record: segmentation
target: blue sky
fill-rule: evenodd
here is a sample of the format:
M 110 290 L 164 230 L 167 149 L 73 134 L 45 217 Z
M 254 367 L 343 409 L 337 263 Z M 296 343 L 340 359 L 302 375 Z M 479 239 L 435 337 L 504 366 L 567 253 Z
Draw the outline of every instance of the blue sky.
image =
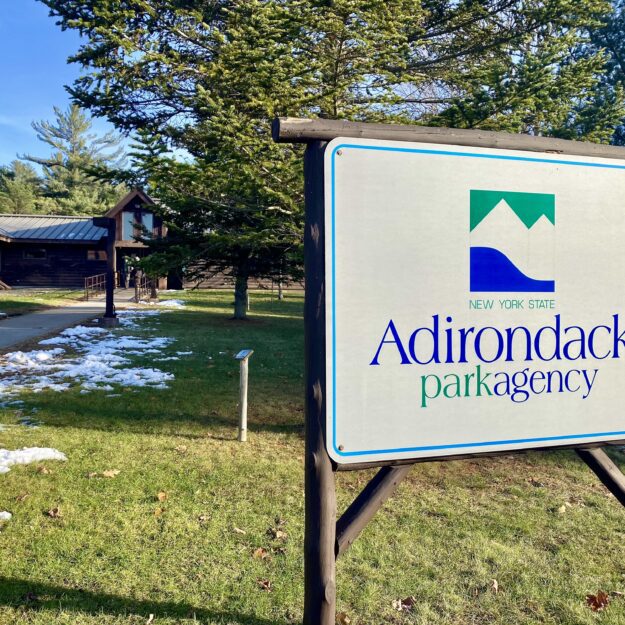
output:
M 80 67 L 66 62 L 67 57 L 78 49 L 79 37 L 75 32 L 62 31 L 48 15 L 48 8 L 35 0 L 0 0 L 0 76 L 2 83 L 0 90 L 0 164 L 7 164 L 16 158 L 16 154 L 30 153 L 40 156 L 47 156 L 50 150 L 37 139 L 30 125 L 33 120 L 49 120 L 53 118 L 53 106 L 67 107 L 70 101 L 64 85 L 71 84 L 80 72 Z M 98 132 L 109 130 L 110 126 L 102 120 L 94 120 L 94 130 Z

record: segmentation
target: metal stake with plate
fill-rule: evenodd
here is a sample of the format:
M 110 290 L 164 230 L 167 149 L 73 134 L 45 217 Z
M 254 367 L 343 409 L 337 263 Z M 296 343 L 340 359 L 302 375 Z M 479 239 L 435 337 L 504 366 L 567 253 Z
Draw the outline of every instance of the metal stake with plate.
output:
M 247 442 L 247 416 L 248 394 L 248 369 L 249 359 L 254 352 L 250 349 L 246 349 L 239 351 L 234 358 L 240 362 L 240 388 L 239 411 L 239 421 L 238 440 L 241 442 Z

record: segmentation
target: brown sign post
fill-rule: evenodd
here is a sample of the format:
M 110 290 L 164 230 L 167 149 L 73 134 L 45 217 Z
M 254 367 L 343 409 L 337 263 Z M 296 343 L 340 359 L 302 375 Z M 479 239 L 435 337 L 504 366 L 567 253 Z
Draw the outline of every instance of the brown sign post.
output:
M 326 438 L 327 365 L 326 356 L 326 320 L 325 211 L 324 155 L 328 142 L 338 137 L 413 142 L 498 149 L 625 160 L 625 149 L 610 146 L 504 133 L 336 121 L 282 118 L 275 120 L 272 130 L 275 141 L 306 143 L 305 161 L 305 323 L 305 545 L 305 592 L 304 625 L 334 625 L 336 616 L 336 588 L 335 567 L 337 558 L 346 551 L 416 462 L 509 454 L 510 450 L 481 453 L 477 450 L 444 456 L 346 464 L 338 464 L 329 457 Z M 610 444 L 623 444 L 622 437 L 614 440 L 573 444 L 553 444 L 549 448 L 572 448 L 622 504 L 625 505 L 625 476 L 600 447 Z M 337 521 L 335 489 L 335 471 L 381 467 L 377 474 Z M 539 442 L 531 449 L 546 449 Z

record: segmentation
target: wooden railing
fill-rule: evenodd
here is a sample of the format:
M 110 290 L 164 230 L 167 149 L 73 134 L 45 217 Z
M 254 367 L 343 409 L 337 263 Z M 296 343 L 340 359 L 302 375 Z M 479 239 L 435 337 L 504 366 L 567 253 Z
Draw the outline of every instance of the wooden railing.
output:
M 85 293 L 84 298 L 87 301 L 95 296 L 97 296 L 104 293 L 106 289 L 106 272 L 85 278 L 85 285 L 84 289 Z M 119 273 L 115 271 L 115 288 L 119 288 Z
M 106 273 L 103 273 L 92 276 L 85 278 L 85 294 L 84 299 L 87 301 L 94 296 L 96 296 L 104 292 L 106 288 Z
M 151 293 L 152 289 L 152 281 L 148 277 L 148 276 L 143 273 L 135 277 L 135 301 L 138 302 L 142 299 L 150 298 Z

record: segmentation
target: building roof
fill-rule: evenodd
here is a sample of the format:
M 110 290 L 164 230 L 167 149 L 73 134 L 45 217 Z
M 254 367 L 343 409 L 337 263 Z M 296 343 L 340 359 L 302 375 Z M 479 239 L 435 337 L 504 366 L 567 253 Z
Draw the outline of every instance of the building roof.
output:
M 142 204 L 150 205 L 154 205 L 156 202 L 140 189 L 133 189 L 125 196 L 112 208 L 103 215 L 110 218 L 114 217 L 125 208 L 134 200 L 138 198 Z
M 0 238 L 13 241 L 17 240 L 24 241 L 70 242 L 82 243 L 97 242 L 108 234 L 106 229 L 95 226 L 91 218 L 82 217 L 36 215 L 12 215 L 0 214 Z

